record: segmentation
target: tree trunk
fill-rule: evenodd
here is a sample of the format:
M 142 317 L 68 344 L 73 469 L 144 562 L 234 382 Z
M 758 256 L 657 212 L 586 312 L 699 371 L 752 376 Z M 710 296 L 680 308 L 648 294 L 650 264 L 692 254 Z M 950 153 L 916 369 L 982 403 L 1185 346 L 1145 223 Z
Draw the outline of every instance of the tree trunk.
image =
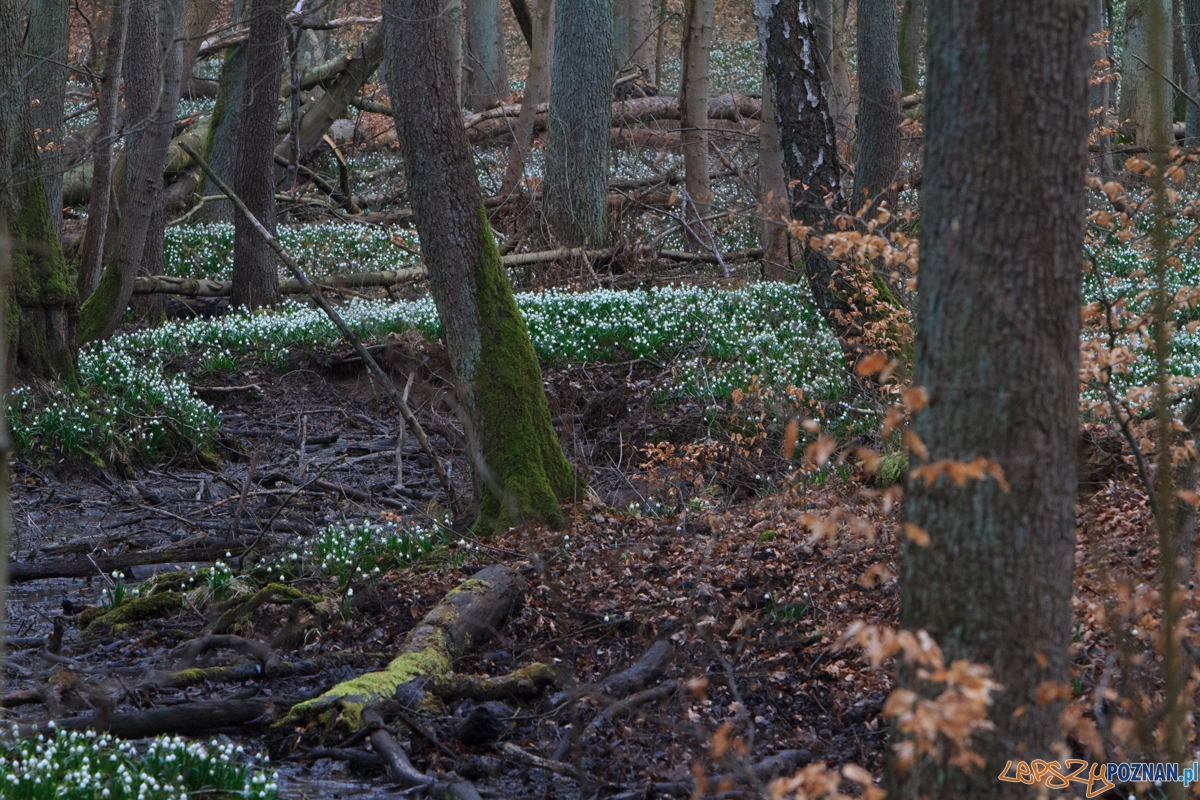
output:
M 548 94 L 549 68 L 553 46 L 553 0 L 534 0 L 535 6 L 531 35 L 532 46 L 524 96 L 513 134 L 514 140 L 509 150 L 506 173 L 498 194 L 503 197 L 508 196 L 517 189 L 524 177 L 524 163 L 532 144 L 538 105 L 543 102 Z
M 684 217 L 688 222 L 687 242 L 690 250 L 697 251 L 709 238 L 702 233 L 703 219 L 708 213 L 711 199 L 710 170 L 708 150 L 708 100 L 710 57 L 715 7 L 714 0 L 686 0 L 682 30 L 684 35 L 680 94 L 681 124 L 683 131 L 683 150 L 685 169 L 686 206 Z
M 385 0 L 384 11 L 388 41 L 387 77 L 422 251 L 454 371 L 460 415 L 475 476 L 480 509 L 475 528 L 485 534 L 529 518 L 557 525 L 563 521 L 558 502 L 573 490 L 573 474 L 552 428 L 539 365 L 524 322 L 517 308 L 484 209 L 473 160 L 454 93 L 454 78 L 444 36 L 439 34 L 438 0 Z M 606 53 L 605 72 L 611 68 L 611 56 Z
M 127 154 L 128 188 L 114 252 L 108 259 L 97 288 L 83 305 L 79 335 L 84 342 L 110 337 L 119 325 L 132 294 L 133 285 L 147 249 L 147 236 L 156 208 L 160 204 L 167 153 L 174 129 L 174 115 L 179 96 L 182 48 L 180 33 L 182 6 L 180 0 L 131 0 L 126 67 L 126 111 L 130 129 L 139 131 L 128 137 Z
M 456 103 L 461 110 L 463 104 L 464 26 L 464 13 L 463 0 L 444 0 L 442 11 L 444 18 L 444 33 L 447 43 L 450 60 L 455 82 Z
M 893 188 L 900 169 L 902 142 L 899 129 L 902 118 L 900 103 L 901 93 L 901 77 L 898 52 L 896 10 L 893 0 L 857 0 L 857 44 L 859 75 L 859 92 L 857 141 L 858 157 L 855 165 L 854 188 L 851 210 L 855 212 L 865 208 L 865 215 L 872 218 L 883 203 L 895 212 L 897 193 Z
M 807 0 L 780 0 L 775 4 L 755 3 L 755 11 L 779 130 L 793 218 L 818 235 L 832 230 L 833 215 L 846 209 L 837 157 L 835 124 L 828 109 Z M 845 348 L 851 349 L 859 337 L 864 314 L 870 312 L 862 298 L 863 290 L 852 282 L 850 273 L 811 247 L 803 247 L 803 266 L 817 307 Z
M 246 77 L 240 116 L 234 186 L 236 193 L 260 222 L 274 235 L 276 229 L 274 148 L 279 107 L 280 71 L 284 52 L 285 8 L 283 0 L 249 0 L 249 36 L 246 46 Z M 268 241 L 255 230 L 241 213 L 235 217 L 235 237 L 231 305 L 252 308 L 275 305 L 279 300 L 277 259 Z
M 217 98 L 211 115 L 203 155 L 217 175 L 228 184 L 232 185 L 234 158 L 239 130 L 238 118 L 242 103 L 246 74 L 246 54 L 245 45 L 239 45 L 226 52 L 219 77 Z M 220 192 L 206 174 L 201 181 L 200 195 L 219 199 L 208 200 L 197 214 L 198 221 L 211 222 L 233 222 L 236 216 L 234 207 Z
M 42 168 L 41 177 L 55 230 L 60 231 L 62 222 L 63 166 L 61 155 L 65 133 L 63 118 L 68 69 L 69 7 L 67 0 L 32 0 L 29 6 L 28 28 L 25 45 L 28 66 L 25 78 L 27 97 L 38 101 L 32 107 L 31 112 Z
M 1127 0 L 1125 14 L 1125 47 L 1122 60 L 1119 116 L 1126 139 L 1131 142 L 1148 146 L 1154 139 L 1151 121 L 1154 117 L 1152 82 L 1165 80 L 1145 65 L 1149 62 L 1149 31 L 1157 24 L 1164 32 L 1170 18 L 1171 0 Z M 1161 118 L 1169 125 L 1172 118 L 1173 89 L 1158 94 L 1163 105 Z M 1167 51 L 1167 76 L 1171 75 L 1170 50 L 1168 46 Z M 1158 15 L 1158 21 L 1151 19 L 1151 15 Z
M 1189 93 L 1194 98 L 1200 99 L 1200 95 L 1196 92 L 1200 87 L 1200 0 L 1183 0 L 1182 7 L 1186 48 L 1189 58 Z M 1200 141 L 1200 110 L 1194 104 L 1189 103 L 1186 127 L 1186 134 L 1189 146 L 1196 146 Z
M 128 15 L 131 0 L 112 0 L 108 13 L 109 33 L 97 62 L 103 69 L 100 79 L 100 91 L 97 103 L 97 131 L 93 161 L 89 211 L 77 281 L 79 296 L 84 299 L 90 296 L 98 284 L 104 256 L 112 191 L 113 165 L 113 146 L 119 133 L 118 106 L 120 95 L 120 77 L 123 66 Z
M 1089 56 L 1089 67 L 1101 73 L 1109 73 L 1112 62 L 1112 33 L 1110 29 L 1109 0 L 1088 0 L 1089 42 L 1096 42 L 1103 33 L 1108 33 L 1106 44 L 1093 44 Z M 1092 127 L 1108 129 L 1112 125 L 1114 98 L 1116 83 L 1108 79 L 1093 83 L 1089 79 L 1089 110 Z M 1107 133 L 1095 137 L 1100 151 L 1096 159 L 1100 175 L 1113 176 L 1113 134 Z
M 896 796 L 940 798 L 1023 798 L 1033 796 L 1025 786 L 995 780 L 1009 760 L 1028 759 L 1061 741 L 1060 702 L 1041 702 L 1036 688 L 1045 680 L 1061 686 L 1068 681 L 1075 519 L 1081 269 L 1086 171 L 1088 41 L 1085 4 L 1072 0 L 996 3 L 981 0 L 929 0 L 925 140 L 915 382 L 928 392 L 928 406 L 915 417 L 915 429 L 933 461 L 991 459 L 1001 467 L 1007 486 L 990 477 L 957 485 L 946 476 L 910 481 L 905 493 L 908 520 L 928 533 L 928 546 L 905 545 L 900 628 L 927 630 L 943 650 L 948 664 L 959 658 L 989 666 L 1002 688 L 987 716 L 996 728 L 973 737 L 972 748 L 987 764 L 967 774 L 949 764 L 924 763 L 906 775 L 890 772 Z M 930 687 L 903 669 L 897 685 L 923 692 Z
M 847 34 L 843 23 L 846 15 L 837 13 L 841 4 L 832 0 L 813 0 L 811 10 L 814 15 L 814 41 L 816 45 L 825 87 L 826 102 L 839 140 L 847 141 L 853 132 L 854 111 L 853 106 L 853 94 L 849 74 L 849 64 L 846 49 Z
M 552 72 L 545 175 L 545 207 L 551 233 L 562 245 L 604 247 L 608 241 L 607 209 L 610 125 L 613 82 L 612 27 L 612 0 L 557 0 L 555 14 L 555 48 Z
M 901 96 L 908 96 L 920 90 L 920 70 L 925 34 L 926 0 L 904 0 L 899 17 L 898 45 L 902 83 Z
M 628 41 L 629 65 L 638 67 L 645 71 L 647 80 L 652 84 L 657 84 L 658 75 L 655 67 L 653 27 L 651 21 L 653 10 L 653 0 L 628 0 L 629 4 Z
M 466 0 L 465 7 L 467 52 L 465 58 L 465 68 L 466 78 L 464 90 L 465 107 L 473 111 L 478 111 L 505 102 L 510 94 L 507 71 L 503 32 L 503 22 L 499 0 Z
M 215 0 L 185 0 L 183 30 L 184 38 L 181 59 L 181 94 L 185 94 L 192 81 L 197 55 L 217 10 L 218 4 Z
M 615 70 L 619 74 L 628 66 L 631 56 L 631 49 L 630 24 L 633 0 L 613 0 L 613 53 Z
M 78 299 L 67 268 L 41 180 L 37 142 L 24 79 L 26 64 L 21 51 L 20 0 L 0 0 L 0 113 L 0 225 L 6 226 L 6 238 L 0 245 L 10 250 L 9 293 L 5 296 L 8 363 L 15 362 L 17 369 L 33 377 L 74 379 L 74 317 Z
M 762 208 L 761 213 L 760 239 L 762 243 L 765 279 L 784 280 L 792 275 L 792 260 L 790 242 L 786 221 L 789 216 L 787 179 L 784 170 L 780 138 L 772 96 L 770 81 L 764 70 L 762 106 L 762 119 L 759 131 L 759 202 Z

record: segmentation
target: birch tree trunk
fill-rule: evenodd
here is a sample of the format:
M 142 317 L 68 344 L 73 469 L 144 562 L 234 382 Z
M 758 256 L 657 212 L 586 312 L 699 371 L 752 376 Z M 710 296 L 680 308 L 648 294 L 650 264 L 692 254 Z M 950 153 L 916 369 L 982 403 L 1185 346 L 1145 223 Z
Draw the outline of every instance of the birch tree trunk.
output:
M 500 0 L 466 0 L 465 8 L 467 52 L 465 58 L 465 72 L 464 101 L 467 108 L 473 111 L 481 111 L 491 106 L 503 103 L 508 99 L 509 91 Z
M 78 299 L 65 262 L 40 174 L 41 168 L 24 76 L 27 65 L 21 49 L 21 0 L 0 0 L 0 111 L 0 232 L 6 236 L 0 246 L 7 250 L 11 268 L 10 293 L 4 300 L 5 307 L 18 312 L 15 320 L 6 320 L 7 346 L 6 359 L 27 375 L 71 381 L 74 376 L 74 323 Z
M 120 92 L 120 78 L 123 66 L 129 7 L 131 0 L 112 0 L 106 15 L 109 19 L 109 33 L 102 46 L 103 51 L 96 63 L 103 69 L 100 79 L 100 90 L 97 102 L 97 124 L 88 219 L 84 235 L 81 258 L 77 279 L 79 297 L 86 299 L 94 291 L 99 281 L 104 256 L 112 192 L 113 162 L 113 146 L 117 138 L 119 121 L 117 115 Z
M 1043 702 L 1037 695 L 1043 680 L 1062 685 L 1069 679 L 1074 558 L 1081 272 L 1079 263 L 1085 210 L 1088 47 L 1086 5 L 1075 0 L 1026 0 L 997 4 L 986 0 L 929 0 L 924 174 L 914 383 L 928 392 L 928 403 L 913 425 L 932 460 L 992 459 L 1002 468 L 1008 487 L 991 478 L 955 485 L 947 476 L 910 482 L 905 491 L 907 519 L 928 533 L 929 546 L 905 545 L 900 628 L 928 631 L 950 662 L 960 658 L 987 665 L 1002 688 L 987 716 L 996 728 L 973 737 L 972 749 L 987 762 L 968 774 L 948 764 L 924 763 L 906 775 L 891 765 L 889 796 L 941 798 L 1025 798 L 1037 793 L 1023 786 L 995 780 L 1007 763 L 1048 751 L 1063 737 L 1058 721 L 1063 702 Z M 928 695 L 929 685 L 902 669 L 896 685 Z
M 519 313 L 485 213 L 474 164 L 456 98 L 453 69 L 438 12 L 440 0 L 386 0 L 383 5 L 388 57 L 386 75 L 420 241 L 454 374 L 460 415 L 475 476 L 479 513 L 474 529 L 484 535 L 524 520 L 541 520 L 557 526 L 563 520 L 558 501 L 570 495 L 574 486 L 573 474 L 552 427 L 540 370 L 524 320 Z M 604 73 L 611 71 L 611 53 L 605 48 Z M 604 20 L 611 25 L 611 10 L 607 8 Z
M 687 240 L 689 250 L 697 251 L 707 239 L 700 230 L 710 207 L 711 195 L 708 143 L 708 106 L 710 55 L 715 8 L 714 0 L 686 0 L 683 27 L 684 35 L 680 94 L 681 126 L 683 130 L 683 151 L 685 166 L 686 209 L 683 217 L 689 222 Z
M 182 46 L 180 31 L 183 10 L 181 0 L 131 0 L 126 64 L 126 113 L 128 120 L 127 159 L 128 187 L 114 251 L 108 259 L 97 288 L 82 307 L 79 337 L 85 342 L 108 338 L 118 327 L 131 298 L 139 267 L 144 261 L 152 218 L 160 205 L 167 151 L 174 131 L 174 117 L 180 90 Z M 162 244 L 156 242 L 160 254 Z
M 26 91 L 29 98 L 38 101 L 30 108 L 42 169 L 41 177 L 55 230 L 60 232 L 62 220 L 63 169 L 61 153 L 65 135 L 63 118 L 68 71 L 69 5 L 67 0 L 31 0 L 29 7 L 28 27 L 25 44 L 27 59 Z
M 545 209 L 551 233 L 561 244 L 571 246 L 605 247 L 608 242 L 607 211 L 610 132 L 613 79 L 612 28 L 612 0 L 557 0 L 555 12 L 555 42 L 549 110 L 545 179 Z
M 899 127 L 902 120 L 900 101 L 901 91 L 901 78 L 898 48 L 896 10 L 893 0 L 857 0 L 857 42 L 859 77 L 857 144 L 858 157 L 855 165 L 854 188 L 851 210 L 855 213 L 864 208 L 866 217 L 873 217 L 883 203 L 895 211 L 897 193 L 893 187 L 900 169 L 902 144 Z
M 1173 89 L 1155 94 L 1150 87 L 1154 81 L 1164 81 L 1164 77 L 1157 74 L 1147 66 L 1149 59 L 1149 44 L 1147 32 L 1155 23 L 1149 16 L 1158 14 L 1163 31 L 1170 17 L 1171 0 L 1127 0 L 1125 12 L 1125 47 L 1122 60 L 1119 114 L 1124 134 L 1128 141 L 1148 146 L 1154 139 L 1153 121 L 1155 112 L 1152 97 L 1161 97 L 1160 119 L 1165 120 L 1168 125 L 1173 117 Z M 1168 46 L 1166 76 L 1171 75 L 1170 51 Z
M 234 189 L 257 219 L 273 234 L 276 227 L 274 150 L 279 109 L 280 70 L 283 61 L 286 9 L 283 0 L 249 0 L 249 36 L 246 46 L 246 77 L 238 132 Z M 249 223 L 242 213 L 235 217 L 234 260 L 232 278 L 231 305 L 252 308 L 274 305 L 279 302 L 277 257 L 269 244 Z
M 517 189 L 524 177 L 524 165 L 533 141 L 537 106 L 544 101 L 548 94 L 550 72 L 549 67 L 553 45 L 553 18 L 554 0 L 532 0 L 535 6 L 531 23 L 531 52 L 524 97 L 514 130 L 514 141 L 509 150 L 506 173 L 499 191 L 499 196 L 507 196 Z

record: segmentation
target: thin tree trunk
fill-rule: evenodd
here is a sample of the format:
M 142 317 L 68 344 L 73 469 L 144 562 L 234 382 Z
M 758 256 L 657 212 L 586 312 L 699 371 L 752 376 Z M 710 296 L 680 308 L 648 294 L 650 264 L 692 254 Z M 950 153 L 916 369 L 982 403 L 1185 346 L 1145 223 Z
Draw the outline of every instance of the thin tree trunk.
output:
M 454 89 L 454 74 L 438 13 L 440 0 L 384 0 L 388 58 L 386 74 L 422 250 L 454 372 L 459 411 L 475 476 L 480 512 L 474 528 L 485 534 L 529 518 L 557 525 L 563 521 L 558 501 L 573 491 L 573 474 L 552 427 L 539 366 L 524 321 L 518 310 L 489 225 Z M 611 55 L 605 47 L 604 73 L 611 71 Z M 610 24 L 611 12 L 603 17 Z
M 67 0 L 32 0 L 29 7 L 28 30 L 25 43 L 29 71 L 25 79 L 27 96 L 38 101 L 32 107 L 31 112 L 42 168 L 42 180 L 55 230 L 60 232 L 62 220 L 63 166 L 61 155 L 65 135 L 63 117 L 68 70 L 69 6 Z
M 94 154 L 88 219 L 83 242 L 81 260 L 77 278 L 79 296 L 85 299 L 91 295 L 99 281 L 104 256 L 112 188 L 113 166 L 113 146 L 117 138 L 119 121 L 117 116 L 130 0 L 112 0 L 107 16 L 110 21 L 108 38 L 102 45 L 103 52 L 99 60 L 104 71 L 100 77 L 100 92 L 97 104 L 97 135 Z
M 1155 118 L 1152 97 L 1159 96 L 1164 106 L 1159 111 L 1168 125 L 1173 116 L 1172 103 L 1173 91 L 1153 93 L 1151 83 L 1164 81 L 1164 77 L 1156 74 L 1147 65 L 1149 58 L 1147 29 L 1153 25 L 1148 15 L 1160 14 L 1164 23 L 1170 19 L 1171 0 L 1127 0 L 1125 12 L 1125 47 L 1122 60 L 1120 102 L 1119 113 L 1125 135 L 1130 142 L 1147 145 L 1155 139 L 1151 120 Z M 1168 47 L 1166 76 L 1171 75 L 1170 51 Z
M 463 32 L 464 14 L 463 0 L 443 0 L 442 11 L 444 22 L 444 34 L 447 42 L 449 55 L 455 81 L 456 101 L 461 110 L 463 100 L 464 30 Z
M 790 243 L 786 222 L 789 217 L 787 180 L 783 165 L 783 158 L 770 81 L 764 71 L 761 122 L 759 132 L 759 202 L 762 208 L 762 220 L 760 228 L 760 236 L 763 252 L 764 278 L 782 280 L 791 276 L 793 271 Z
M 710 56 L 715 8 L 714 0 L 686 0 L 683 27 L 684 36 L 680 93 L 681 125 L 683 132 L 683 151 L 685 167 L 686 208 L 684 217 L 689 223 L 687 241 L 690 250 L 696 251 L 707 242 L 700 228 L 708 213 L 711 200 L 710 170 L 708 150 L 708 99 Z
M 615 70 L 619 73 L 625 69 L 629 63 L 631 55 L 630 44 L 630 20 L 633 0 L 613 0 L 613 50 Z
M 554 0 L 533 0 L 535 6 L 532 24 L 532 48 L 524 95 L 514 131 L 514 141 L 509 150 L 506 173 L 499 191 L 499 196 L 507 196 L 517 189 L 524 177 L 525 160 L 532 145 L 537 107 L 548 96 L 549 68 L 553 46 L 553 14 Z
M 132 295 L 133 285 L 147 249 L 147 235 L 161 196 L 167 152 L 174 131 L 174 115 L 179 96 L 182 48 L 180 33 L 182 6 L 181 0 L 131 0 L 126 65 L 126 110 L 130 134 L 127 150 L 128 189 L 114 252 L 108 259 L 97 288 L 83 305 L 79 335 L 84 342 L 107 338 L 116 330 Z
M 1110 73 L 1112 62 L 1112 33 L 1110 29 L 1109 0 L 1088 0 L 1089 40 L 1092 45 L 1089 56 L 1089 67 L 1096 71 L 1098 64 L 1102 65 L 1099 69 L 1100 73 Z M 1113 100 L 1116 84 L 1111 79 L 1093 83 L 1089 81 L 1088 101 L 1092 127 L 1107 129 L 1112 125 L 1113 113 Z M 1096 142 L 1100 151 L 1097 157 L 1098 171 L 1105 176 L 1113 176 L 1113 135 L 1105 132 L 1097 137 Z M 1095 44 L 1106 31 L 1108 35 L 1106 44 Z
M 1 246 L 7 248 L 11 267 L 11 305 L 5 300 L 6 309 L 20 308 L 18 317 L 5 325 L 7 361 L 28 375 L 43 378 L 57 377 L 68 382 L 74 378 L 74 322 L 78 299 L 65 262 L 40 175 L 40 161 L 24 76 L 27 65 L 21 50 L 20 0 L 0 0 L 0 223 L 6 235 Z M 0 534 L 6 522 L 0 517 Z
M 204 156 L 216 174 L 226 183 L 233 184 L 234 154 L 237 148 L 238 120 L 241 107 L 246 75 L 246 59 L 245 44 L 227 50 L 219 78 L 218 95 L 210 118 Z M 201 181 L 200 195 L 218 198 L 206 202 L 197 214 L 197 221 L 233 223 L 236 214 L 233 205 L 223 197 L 209 177 L 205 175 Z
M 920 73 L 922 54 L 924 47 L 926 8 L 926 0 L 904 0 L 900 13 L 898 39 L 903 96 L 914 94 L 920 89 Z
M 466 79 L 464 90 L 464 103 L 469 110 L 478 111 L 505 102 L 509 96 L 508 80 L 500 0 L 466 0 L 465 8 L 467 53 L 465 57 Z
M 545 177 L 545 206 L 551 233 L 562 244 L 573 246 L 605 247 L 608 242 L 608 182 L 610 126 L 613 83 L 612 26 L 612 0 L 557 0 L 555 12 L 555 50 L 552 70 Z
M 181 95 L 187 95 L 193 80 L 193 73 L 198 53 L 218 7 L 217 0 L 186 0 L 183 27 L 184 38 L 181 59 Z
M 279 107 L 280 69 L 283 60 L 286 10 L 282 0 L 249 0 L 249 36 L 246 46 L 246 78 L 240 115 L 234 187 L 237 194 L 264 227 L 274 235 L 276 226 L 274 148 Z M 275 305 L 279 300 L 276 256 L 268 241 L 255 230 L 241 213 L 235 217 L 235 234 L 231 305 L 252 308 Z
M 857 44 L 859 75 L 859 93 L 857 143 L 858 157 L 855 165 L 854 188 L 851 210 L 855 212 L 865 208 L 867 217 L 873 216 L 884 203 L 895 212 L 897 193 L 893 188 L 900 169 L 902 144 L 899 127 L 902 120 L 900 101 L 901 91 L 901 77 L 898 52 L 896 10 L 893 0 L 857 0 Z
M 826 102 L 839 140 L 846 141 L 853 130 L 852 92 L 848 72 L 848 61 L 845 49 L 845 36 L 838 18 L 840 2 L 832 0 L 812 0 L 814 40 L 825 87 Z
M 927 762 L 905 775 L 892 763 L 890 780 L 898 797 L 961 798 L 1024 798 L 1033 796 L 1025 786 L 995 780 L 1007 763 L 1049 751 L 1062 737 L 1058 719 L 1064 703 L 1038 697 L 1043 681 L 1062 686 L 1069 679 L 1074 555 L 1081 273 L 1079 266 L 1085 208 L 1088 43 L 1086 5 L 1075 0 L 1047 0 L 995 3 L 984 0 L 929 0 L 924 174 L 914 383 L 928 392 L 928 406 L 915 417 L 915 429 L 933 461 L 994 460 L 1002 470 L 1007 486 L 990 477 L 957 485 L 946 476 L 910 481 L 905 493 L 908 520 L 928 533 L 928 545 L 905 544 L 900 627 L 927 630 L 944 652 L 947 664 L 961 658 L 988 666 L 1002 687 L 987 715 L 996 728 L 973 736 L 972 749 L 987 762 L 968 774 L 949 764 Z M 929 684 L 901 669 L 897 685 L 923 693 Z
M 1189 92 L 1193 98 L 1200 99 L 1197 91 L 1200 87 L 1200 0 L 1182 0 L 1183 25 L 1186 47 L 1189 58 Z M 1200 110 L 1194 104 L 1189 103 L 1186 127 L 1186 134 L 1192 146 L 1200 142 Z

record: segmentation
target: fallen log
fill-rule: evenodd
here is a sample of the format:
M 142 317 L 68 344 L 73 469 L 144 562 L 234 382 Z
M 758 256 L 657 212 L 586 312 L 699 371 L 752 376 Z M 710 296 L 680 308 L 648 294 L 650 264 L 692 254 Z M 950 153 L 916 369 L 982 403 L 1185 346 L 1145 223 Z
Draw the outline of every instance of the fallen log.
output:
M 8 565 L 10 582 L 23 582 L 53 578 L 74 578 L 93 577 L 136 566 L 188 562 L 203 562 L 226 557 L 227 554 L 239 555 L 249 550 L 249 543 L 236 540 L 223 540 L 200 545 L 175 546 L 151 550 L 125 552 L 111 556 L 95 555 L 90 558 L 66 559 L 26 562 L 12 562 Z
M 156 736 L 161 734 L 184 733 L 192 734 L 219 729 L 240 727 L 255 722 L 269 722 L 274 715 L 275 701 L 267 699 L 232 699 L 230 700 L 200 701 L 139 711 L 106 713 L 102 711 L 53 721 L 53 728 L 70 731 L 89 729 L 108 732 L 117 738 L 136 739 Z M 21 737 L 34 736 L 52 729 L 48 722 L 17 725 L 17 735 Z
M 229 297 L 233 281 L 218 281 L 195 278 L 185 278 L 170 276 L 143 276 L 135 281 L 134 294 L 171 294 L 192 297 Z M 408 269 L 326 276 L 315 284 L 323 289 L 385 287 L 425 279 L 427 272 L 422 266 Z M 288 279 L 279 282 L 279 291 L 283 294 L 302 294 L 307 292 L 298 280 Z
M 365 674 L 337 685 L 319 697 L 296 705 L 276 727 L 288 731 L 298 728 L 317 729 L 325 733 L 352 733 L 366 725 L 365 713 L 393 700 L 418 710 L 437 710 L 442 701 L 429 691 L 432 683 L 451 675 L 453 662 L 475 647 L 518 609 L 527 586 L 520 574 L 507 566 L 492 566 L 481 571 L 452 591 L 407 635 L 399 653 L 384 670 Z

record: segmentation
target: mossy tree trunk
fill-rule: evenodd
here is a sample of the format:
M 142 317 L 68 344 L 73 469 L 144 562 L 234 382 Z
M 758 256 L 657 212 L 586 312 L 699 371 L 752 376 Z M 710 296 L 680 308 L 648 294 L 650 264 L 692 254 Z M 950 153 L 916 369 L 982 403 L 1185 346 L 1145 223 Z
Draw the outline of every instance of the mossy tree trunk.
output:
M 258 220 L 274 234 L 276 226 L 274 149 L 279 108 L 280 68 L 284 51 L 284 3 L 279 0 L 249 0 L 249 39 L 246 45 L 246 81 L 241 108 L 234 183 L 235 190 Z M 266 239 L 259 234 L 242 214 L 235 217 L 235 236 L 231 304 L 251 308 L 275 305 L 279 300 L 277 257 Z
M 902 95 L 910 95 L 918 91 L 920 84 L 920 70 L 924 39 L 926 8 L 926 0 L 904 0 L 900 10 L 898 37 L 898 44 L 901 74 Z
M 562 518 L 558 502 L 573 490 L 573 474 L 552 427 L 539 366 L 524 321 L 517 308 L 484 209 L 473 160 L 458 107 L 454 76 L 438 12 L 440 0 L 386 0 L 384 7 L 388 83 L 421 245 L 454 371 L 461 418 L 474 471 L 480 509 L 476 529 L 485 533 L 527 519 L 559 524 Z
M 70 8 L 67 0 L 33 0 L 29 5 L 28 30 L 25 43 L 28 64 L 26 96 L 38 102 L 30 107 L 42 166 L 42 180 L 55 230 L 60 230 L 62 217 L 63 173 L 62 153 L 64 138 L 64 104 L 66 91 Z
M 612 0 L 555 0 L 555 38 L 550 97 L 544 189 L 544 206 L 552 234 L 562 245 L 604 247 L 608 245 L 608 203 L 609 155 L 613 82 L 613 17 Z
M 162 241 L 148 243 L 148 237 L 156 212 L 160 214 L 164 172 L 180 91 L 182 49 L 181 26 L 183 11 L 183 0 L 131 0 L 125 74 L 127 127 L 133 131 L 128 140 L 126 166 L 128 176 L 126 196 L 114 251 L 108 258 L 97 288 L 83 305 L 79 333 L 84 342 L 107 338 L 117 329 L 132 296 L 134 283 L 149 250 L 161 254 Z
M 74 374 L 74 328 L 77 299 L 74 282 L 64 259 L 41 177 L 39 156 L 24 78 L 26 62 L 21 55 L 20 0 L 0 0 L 0 111 L 0 216 L 6 222 L 11 254 L 11 267 L 5 317 L 9 361 L 15 360 L 18 370 L 36 377 L 71 379 Z
M 238 116 L 237 110 L 241 108 L 246 72 L 246 45 L 240 45 L 229 50 L 225 55 L 218 81 L 218 93 L 210 119 L 203 155 L 216 174 L 229 185 L 233 185 L 234 154 L 237 148 Z M 235 210 L 231 202 L 225 198 L 206 174 L 201 181 L 201 196 L 218 198 L 209 200 L 196 214 L 198 221 L 213 222 L 234 222 Z M 242 19 L 240 3 L 235 6 L 234 20 Z

